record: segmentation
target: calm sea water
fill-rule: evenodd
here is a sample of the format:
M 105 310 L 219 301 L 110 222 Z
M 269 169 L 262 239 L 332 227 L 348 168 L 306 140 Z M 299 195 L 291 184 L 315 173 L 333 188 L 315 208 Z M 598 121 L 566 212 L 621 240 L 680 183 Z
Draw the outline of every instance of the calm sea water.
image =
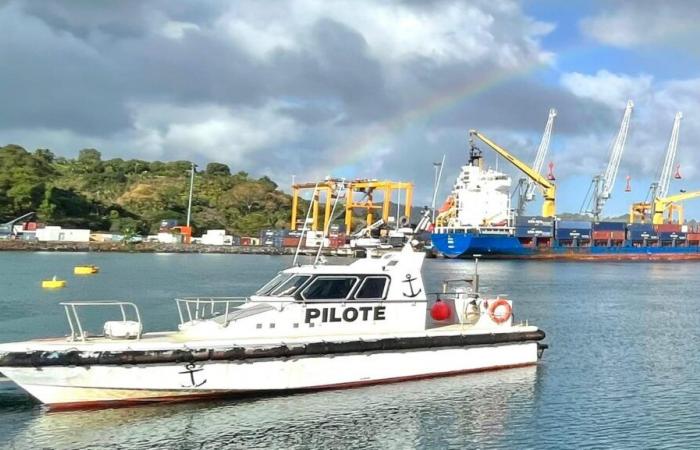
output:
M 549 348 L 539 366 L 363 388 L 303 394 L 87 411 L 50 413 L 9 382 L 0 380 L 0 448 L 212 448 L 691 448 L 700 446 L 700 312 L 697 306 L 700 286 L 699 263 L 614 263 L 490 262 L 479 263 L 483 288 L 493 294 L 508 294 L 515 303 L 516 319 L 533 322 L 546 331 Z M 139 303 L 147 329 L 172 329 L 178 320 L 172 297 L 186 295 L 245 295 L 291 261 L 287 258 L 243 255 L 197 255 L 2 253 L 0 257 L 0 342 L 67 333 L 67 326 L 58 301 L 124 299 Z M 423 268 L 429 290 L 436 290 L 442 278 L 453 278 L 471 270 L 471 262 L 430 259 Z M 40 289 L 40 280 L 55 275 L 68 280 L 68 287 L 55 293 Z M 98 264 L 103 270 L 98 276 L 78 278 L 71 274 L 74 264 Z

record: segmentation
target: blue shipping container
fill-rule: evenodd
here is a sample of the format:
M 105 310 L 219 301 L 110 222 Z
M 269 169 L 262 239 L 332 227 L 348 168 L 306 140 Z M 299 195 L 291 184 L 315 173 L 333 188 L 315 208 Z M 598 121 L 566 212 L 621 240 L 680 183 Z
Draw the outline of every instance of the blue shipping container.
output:
M 565 228 L 558 227 L 556 231 L 556 235 L 557 239 L 590 239 L 591 237 L 590 229 Z
M 652 224 L 651 224 L 632 223 L 634 224 L 629 224 L 627 225 L 627 229 L 631 231 L 644 231 L 652 233 L 654 232 L 654 228 Z
M 579 229 L 590 230 L 592 227 L 592 223 L 588 221 L 562 221 L 557 221 L 557 228 L 568 229 Z
M 551 227 L 529 227 L 519 226 L 515 228 L 515 237 L 552 237 L 553 231 Z
M 659 232 L 658 235 L 659 239 L 664 241 L 679 240 L 685 240 L 687 236 L 686 237 L 686 233 L 672 232 Z
M 542 216 L 517 216 L 515 219 L 515 226 L 544 226 L 553 227 L 553 220 L 551 217 L 547 218 Z
M 625 231 L 626 227 L 626 222 L 599 222 L 593 224 L 593 230 L 598 231 Z
M 659 236 L 652 230 L 649 231 L 645 230 L 628 230 L 628 240 L 635 241 L 643 241 L 644 239 L 649 240 L 658 240 Z

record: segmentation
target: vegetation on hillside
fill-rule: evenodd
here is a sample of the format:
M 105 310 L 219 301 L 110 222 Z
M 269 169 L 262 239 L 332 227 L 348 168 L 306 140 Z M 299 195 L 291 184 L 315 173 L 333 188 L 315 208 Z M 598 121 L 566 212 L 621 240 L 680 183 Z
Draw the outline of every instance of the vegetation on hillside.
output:
M 185 224 L 191 163 L 187 161 L 170 162 L 114 159 L 102 160 L 100 152 L 94 149 L 82 149 L 76 159 L 59 158 L 48 149 L 39 149 L 31 153 L 16 145 L 0 146 L 0 222 L 4 222 L 30 211 L 37 211 L 38 220 L 48 224 L 117 232 L 153 233 L 157 231 L 162 219 L 176 219 Z M 225 229 L 234 234 L 253 234 L 264 228 L 289 226 L 291 198 L 279 190 L 277 185 L 266 176 L 255 180 L 243 171 L 232 174 L 228 166 L 213 161 L 195 175 L 192 214 L 192 223 L 199 232 L 208 229 Z

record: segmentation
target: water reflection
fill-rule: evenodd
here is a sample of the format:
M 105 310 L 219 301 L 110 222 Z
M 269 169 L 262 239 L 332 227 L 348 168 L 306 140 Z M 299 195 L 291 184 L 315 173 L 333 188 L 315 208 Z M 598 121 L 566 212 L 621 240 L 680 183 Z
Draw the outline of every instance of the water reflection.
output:
M 53 448 L 88 447 L 87 443 L 95 443 L 95 448 L 118 446 L 126 448 L 220 448 L 224 447 L 247 448 L 323 448 L 374 447 L 393 448 L 462 446 L 476 443 L 480 446 L 496 445 L 503 442 L 509 429 L 527 418 L 534 408 L 538 379 L 536 366 L 523 368 L 362 388 L 273 397 L 238 399 L 114 409 L 52 413 L 39 406 L 35 407 L 36 414 L 8 442 L 18 448 L 49 446 Z

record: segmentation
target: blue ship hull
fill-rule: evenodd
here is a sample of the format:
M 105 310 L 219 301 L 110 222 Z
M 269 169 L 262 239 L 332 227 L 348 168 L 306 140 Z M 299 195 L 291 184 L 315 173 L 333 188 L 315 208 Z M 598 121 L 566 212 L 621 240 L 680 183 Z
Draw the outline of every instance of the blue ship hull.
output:
M 456 232 L 454 233 L 435 233 L 431 235 L 434 250 L 449 258 L 469 257 L 480 255 L 487 258 L 542 259 L 668 259 L 700 259 L 700 247 L 696 245 L 671 247 L 667 246 L 642 246 L 634 245 L 628 242 L 621 246 L 584 246 L 574 247 L 554 245 L 550 247 L 542 247 L 536 248 L 522 245 L 518 237 L 500 234 L 487 234 Z

